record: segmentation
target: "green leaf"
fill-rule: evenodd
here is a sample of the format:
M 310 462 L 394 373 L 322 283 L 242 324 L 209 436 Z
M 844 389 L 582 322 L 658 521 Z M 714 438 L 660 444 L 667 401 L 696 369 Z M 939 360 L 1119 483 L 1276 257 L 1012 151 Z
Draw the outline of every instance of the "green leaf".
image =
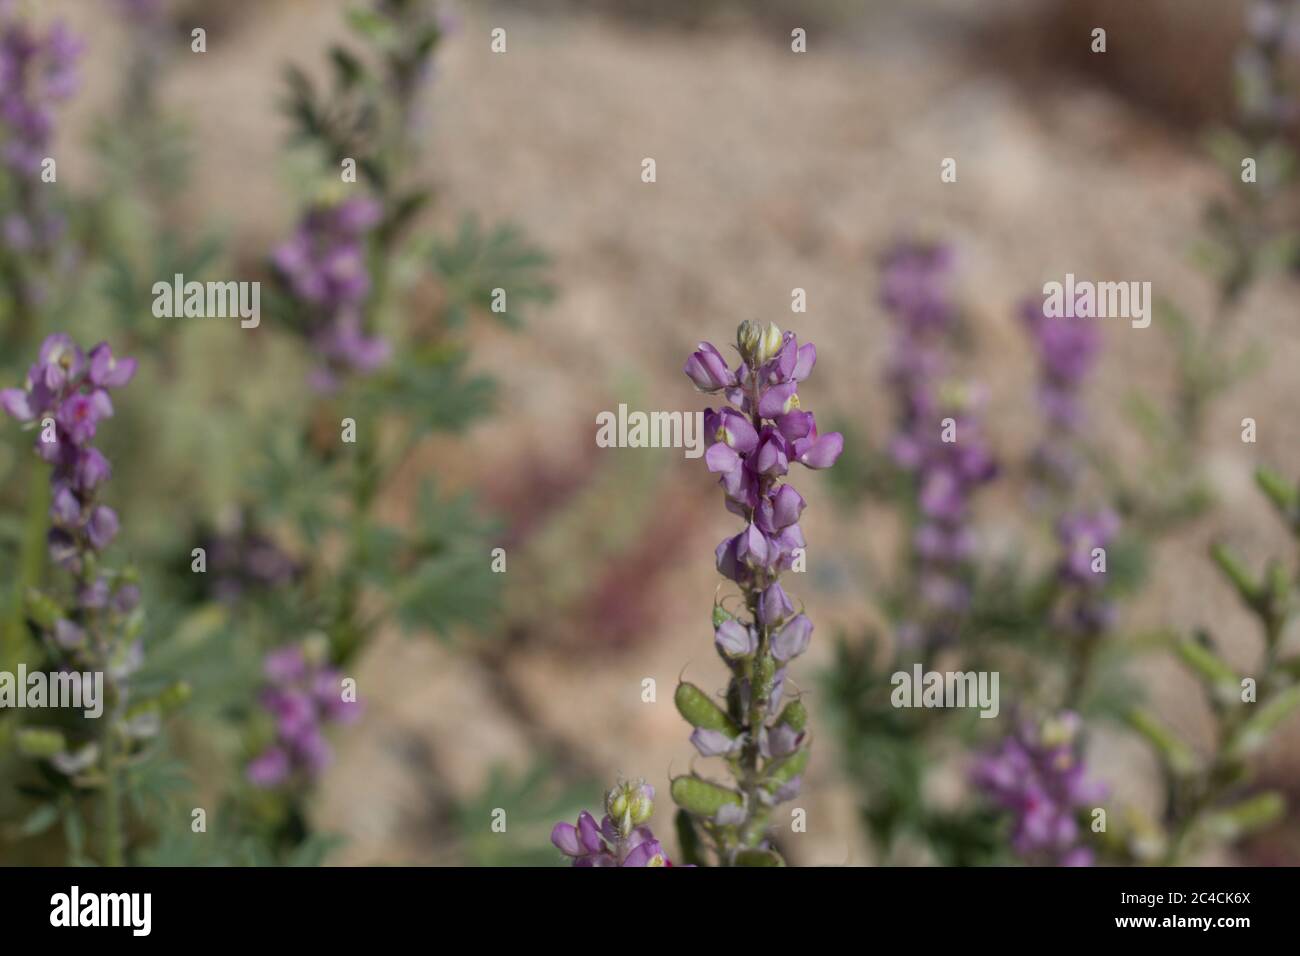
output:
M 1239 556 L 1227 546 L 1221 543 L 1211 545 L 1210 556 L 1237 591 L 1240 598 L 1249 608 L 1258 609 L 1265 597 L 1264 590 L 1244 564 Z
M 1255 479 L 1257 484 L 1283 518 L 1293 527 L 1300 523 L 1300 491 L 1294 483 L 1290 482 L 1279 474 L 1269 469 L 1261 467 L 1255 472 Z
M 1283 817 L 1286 809 L 1286 801 L 1279 792 L 1267 792 L 1255 796 L 1227 808 L 1207 815 L 1201 825 L 1211 834 L 1221 840 L 1231 842 L 1270 826 Z
M 1261 748 L 1267 741 L 1273 730 L 1296 710 L 1300 705 L 1300 686 L 1293 686 L 1272 697 L 1266 702 L 1260 705 L 1257 713 L 1243 724 L 1226 748 L 1229 756 L 1239 758 L 1250 754 Z
M 59 807 L 53 803 L 45 803 L 37 808 L 18 825 L 18 833 L 24 837 L 31 837 L 41 834 L 58 822 L 60 815 Z
M 475 217 L 469 216 L 463 220 L 456 236 L 447 242 L 434 241 L 431 252 L 432 266 L 442 280 L 447 294 L 446 321 L 453 326 L 463 324 L 472 310 L 490 315 L 508 326 L 516 327 L 521 324 L 526 305 L 550 302 L 554 290 L 544 275 L 550 263 L 548 257 L 527 242 L 514 226 L 499 225 L 489 232 L 482 229 Z M 497 288 L 505 293 L 505 311 L 493 311 Z
M 1228 664 L 1201 642 L 1189 639 L 1179 642 L 1175 649 L 1179 657 L 1205 682 L 1216 699 L 1222 702 L 1228 702 L 1237 698 L 1239 691 L 1239 677 Z
M 1126 715 L 1128 724 L 1149 742 L 1170 770 L 1178 776 L 1187 776 L 1196 772 L 1201 764 L 1193 751 L 1152 714 L 1144 709 L 1135 708 Z

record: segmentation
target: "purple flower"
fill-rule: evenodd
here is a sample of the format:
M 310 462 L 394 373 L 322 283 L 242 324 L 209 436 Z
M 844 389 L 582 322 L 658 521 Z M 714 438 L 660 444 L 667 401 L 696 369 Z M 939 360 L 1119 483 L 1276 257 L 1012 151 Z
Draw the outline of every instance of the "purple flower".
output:
M 748 614 L 740 618 L 715 608 L 714 643 L 732 672 L 727 719 L 739 726 L 722 732 L 713 718 L 695 713 L 679 700 L 683 715 L 695 725 L 690 741 L 701 755 L 745 762 L 762 779 L 773 759 L 791 757 L 804 746 L 805 735 L 770 727 L 777 714 L 786 676 L 781 665 L 807 650 L 813 627 L 806 615 L 798 614 L 778 577 L 797 563 L 806 545 L 799 522 L 807 502 L 787 480 L 791 467 L 830 468 L 844 450 L 840 433 L 819 435 L 813 413 L 803 407 L 799 390 L 815 368 L 818 353 L 811 343 L 800 344 L 794 333 L 746 321 L 737 329 L 736 346 L 742 361 L 733 372 L 713 345 L 702 342 L 686 363 L 684 372 L 700 390 L 724 396 L 727 406 L 705 411 L 705 430 L 712 441 L 704 456 L 707 469 L 718 477 L 726 508 L 745 522 L 743 530 L 717 544 L 715 559 L 718 572 L 741 588 Z M 778 794 L 781 800 L 797 791 L 797 783 L 777 779 L 754 794 L 751 781 L 745 806 L 729 802 L 720 809 L 689 811 L 713 823 L 749 821 Z M 742 846 L 766 845 L 761 829 L 740 827 L 719 850 L 725 857 Z
M 888 311 L 905 321 L 908 334 L 922 336 L 946 332 L 955 320 L 956 310 L 952 300 L 950 287 L 954 256 L 950 247 L 905 241 L 897 244 L 887 251 L 882 261 L 881 302 Z
M 368 197 L 353 197 L 333 205 L 318 206 L 308 211 L 292 236 L 272 252 L 272 264 L 308 318 L 308 336 L 321 362 L 312 374 L 312 386 L 325 394 L 337 390 L 342 377 L 355 374 L 367 374 L 386 364 L 391 356 L 391 345 L 381 338 L 365 333 L 359 311 L 369 295 L 371 282 L 366 260 L 367 236 L 382 218 L 382 206 Z
M 37 362 L 30 368 L 23 387 L 0 391 L 0 405 L 7 414 L 25 423 L 53 417 L 53 427 L 41 422 L 35 448 L 40 457 L 52 464 L 50 517 L 56 526 L 50 533 L 50 554 L 59 565 L 75 572 L 83 566 L 83 551 L 102 551 L 118 533 L 120 523 L 114 510 L 95 502 L 95 490 L 111 475 L 111 465 L 104 455 L 91 444 L 100 422 L 114 413 L 108 390 L 126 385 L 135 370 L 133 359 L 115 359 L 107 342 L 92 348 L 89 359 L 69 336 L 59 333 L 48 336 L 40 347 Z
M 273 788 L 279 786 L 287 780 L 291 772 L 290 758 L 286 752 L 278 747 L 271 747 L 252 760 L 246 768 L 247 779 L 255 786 L 262 788 Z
M 685 373 L 702 392 L 713 392 L 734 386 L 736 382 L 736 375 L 729 370 L 725 360 L 713 345 L 707 343 L 700 343 L 699 349 L 690 356 L 684 369 Z
M 973 771 L 973 781 L 992 801 L 1011 814 L 1013 827 L 1011 841 L 1013 851 L 1027 862 L 1043 865 L 1089 865 L 1092 852 L 1079 844 L 1083 833 L 1078 820 L 1080 812 L 1089 809 L 1105 796 L 1105 788 L 1090 780 L 1080 753 L 1079 736 L 1080 722 L 1076 714 L 1068 712 L 1041 725 L 1025 721 L 992 752 L 980 758 Z
M 886 378 L 895 397 L 896 423 L 889 450 L 897 467 L 912 478 L 919 523 L 913 533 L 914 569 L 910 582 L 914 616 L 899 625 L 903 640 L 923 648 L 949 643 L 957 635 L 969 597 L 974 540 L 970 527 L 971 499 L 977 490 L 996 476 L 998 468 L 981 429 L 982 390 L 957 385 L 947 377 L 948 342 L 958 314 L 950 292 L 953 255 L 947 247 L 905 242 L 890 250 L 884 258 L 881 300 L 893 319 L 895 334 Z
M 1089 512 L 1075 512 L 1064 515 L 1058 522 L 1057 537 L 1062 551 L 1057 573 L 1061 588 L 1058 609 L 1061 629 L 1074 634 L 1086 637 L 1099 635 L 1113 626 L 1117 613 L 1114 605 L 1107 596 L 1106 553 L 1119 530 L 1119 517 L 1108 508 Z
M 608 793 L 606 799 L 606 814 L 599 825 L 591 813 L 582 810 L 576 826 L 565 822 L 556 823 L 551 834 L 551 843 L 577 867 L 639 867 L 654 866 L 669 867 L 673 865 L 650 829 L 645 824 L 653 813 L 654 788 L 641 781 L 618 784 Z
M 120 360 L 114 357 L 111 347 L 106 341 L 93 348 L 89 356 L 90 368 L 89 378 L 93 384 L 102 388 L 115 388 L 125 386 L 135 374 L 137 363 L 135 359 L 128 358 Z
M 86 525 L 86 532 L 92 546 L 95 550 L 100 551 L 107 547 L 119 531 L 119 522 L 116 514 L 110 507 L 100 505 L 94 508 Z
M 758 618 L 766 627 L 773 627 L 778 625 L 793 613 L 794 609 L 792 603 L 779 582 L 773 582 L 767 589 L 760 594 L 758 605 Z
M 1038 399 L 1045 426 L 1045 434 L 1033 452 L 1032 463 L 1035 475 L 1047 485 L 1067 488 L 1073 485 L 1079 468 L 1078 457 L 1075 447 L 1083 416 L 1080 392 L 1095 363 L 1101 344 L 1098 326 L 1085 319 L 1045 316 L 1040 302 L 1030 299 L 1022 305 L 1021 314 L 1035 347 L 1040 365 Z
M 803 653 L 809 645 L 813 626 L 810 620 L 800 613 L 779 629 L 772 637 L 771 649 L 773 657 L 784 663 Z
M 734 619 L 729 618 L 715 629 L 715 644 L 724 659 L 747 656 L 753 653 L 756 647 L 756 638 L 752 630 Z
M 263 661 L 263 671 L 268 683 L 259 699 L 274 723 L 275 743 L 247 767 L 247 778 L 258 787 L 277 787 L 293 779 L 312 780 L 332 763 L 333 753 L 322 731 L 323 724 L 352 722 L 360 715 L 360 702 L 345 698 L 341 675 L 323 662 L 325 650 L 320 642 L 312 639 L 302 644 L 289 645 L 270 652 Z

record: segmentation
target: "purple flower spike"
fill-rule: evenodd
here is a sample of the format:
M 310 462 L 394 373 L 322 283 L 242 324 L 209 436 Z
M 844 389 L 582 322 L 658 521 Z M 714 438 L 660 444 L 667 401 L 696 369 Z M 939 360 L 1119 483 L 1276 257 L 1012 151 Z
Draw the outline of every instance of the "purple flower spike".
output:
M 720 728 L 715 711 L 692 712 L 693 694 L 679 696 L 678 707 L 694 726 L 690 742 L 703 757 L 725 757 L 733 771 L 742 763 L 752 768 L 734 790 L 747 796 L 739 802 L 692 804 L 688 791 L 673 793 L 686 811 L 706 824 L 739 825 L 717 847 L 725 861 L 738 849 L 767 847 L 761 827 L 750 827 L 760 809 L 797 793 L 799 775 L 754 795 L 748 773 L 766 773 L 768 762 L 779 759 L 806 760 L 807 735 L 776 723 L 786 678 L 783 664 L 807 650 L 813 628 L 807 616 L 798 613 L 779 579 L 783 571 L 802 568 L 806 545 L 799 522 L 807 502 L 784 478 L 796 463 L 813 469 L 831 467 L 843 452 L 843 437 L 837 433 L 819 435 L 813 413 L 803 408 L 800 390 L 816 366 L 817 352 L 813 343 L 800 343 L 795 333 L 746 321 L 737 329 L 736 346 L 743 362 L 732 372 L 712 346 L 704 345 L 687 360 L 685 373 L 699 389 L 726 397 L 727 407 L 705 411 L 705 429 L 713 441 L 705 456 L 708 470 L 717 476 L 727 509 L 746 521 L 743 530 L 718 544 L 714 554 L 719 573 L 738 585 L 744 597 L 742 617 L 715 612 L 714 644 L 732 672 L 726 721 Z
M 1079 722 L 1077 715 L 1068 712 L 1040 725 L 1025 721 L 993 751 L 982 757 L 973 770 L 973 781 L 995 803 L 1013 816 L 1012 849 L 1026 862 L 1039 865 L 1090 865 L 1092 858 L 1091 850 L 1079 844 L 1084 832 L 1078 822 L 1078 816 L 1104 797 L 1105 789 L 1087 778 L 1078 740 Z
M 982 391 L 950 379 L 947 368 L 958 311 L 952 293 L 953 253 L 944 246 L 904 241 L 890 250 L 883 262 L 881 300 L 892 320 L 894 333 L 887 378 L 896 406 L 895 430 L 888 446 L 896 466 L 911 479 L 916 504 L 923 520 L 912 536 L 916 571 L 908 582 L 914 617 L 901 627 L 904 641 L 923 650 L 952 642 L 961 629 L 967 606 L 975 540 L 970 530 L 971 500 L 980 487 L 994 478 L 998 470 L 981 428 Z
M 274 750 L 282 756 L 286 766 L 286 772 L 275 777 L 255 775 L 251 764 L 248 777 L 258 786 L 277 787 L 295 779 L 311 781 L 332 763 L 333 752 L 323 732 L 324 724 L 349 722 L 359 717 L 360 703 L 343 697 L 343 684 L 340 674 L 324 663 L 325 649 L 318 639 L 312 638 L 302 644 L 283 647 L 269 653 L 263 661 L 263 671 L 268 683 L 262 693 L 261 702 L 273 722 L 276 738 Z M 273 782 L 259 783 L 259 779 L 267 779 Z

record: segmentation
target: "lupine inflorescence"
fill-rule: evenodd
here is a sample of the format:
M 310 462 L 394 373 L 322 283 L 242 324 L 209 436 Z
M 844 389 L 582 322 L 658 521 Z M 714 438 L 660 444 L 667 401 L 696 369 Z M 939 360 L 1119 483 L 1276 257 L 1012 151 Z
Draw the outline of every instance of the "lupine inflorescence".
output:
M 336 391 L 342 378 L 351 373 L 368 373 L 384 365 L 391 357 L 391 347 L 385 339 L 367 333 L 363 326 L 363 306 L 372 286 L 366 259 L 366 237 L 383 213 L 378 203 L 366 197 L 353 197 L 331 205 L 320 205 L 308 210 L 293 235 L 273 251 L 273 263 L 295 299 L 309 316 L 307 334 L 319 360 L 311 381 L 322 392 Z
M 1034 474 L 1046 487 L 1067 489 L 1075 483 L 1080 470 L 1080 456 L 1076 445 L 1083 417 L 1081 389 L 1095 363 L 1101 344 L 1100 334 L 1095 324 L 1065 317 L 1045 315 L 1041 301 L 1028 300 L 1021 307 L 1022 318 L 1031 337 L 1039 362 L 1038 402 L 1045 428 L 1045 434 L 1033 453 L 1032 466 Z
M 1068 712 L 1041 723 L 1025 720 L 996 749 L 980 758 L 973 772 L 974 782 L 999 805 L 1012 813 L 1011 847 L 1024 861 L 1041 865 L 1087 866 L 1093 862 L 1094 852 L 1083 843 L 1079 816 L 1104 796 L 1104 787 L 1090 780 L 1080 751 L 1078 715 Z
M 96 488 L 112 474 L 108 459 L 92 443 L 99 422 L 114 413 L 109 391 L 125 385 L 134 376 L 136 360 L 116 358 L 107 342 L 98 344 L 87 356 L 66 334 L 50 335 L 41 346 L 37 363 L 30 368 L 24 387 L 0 390 L 0 407 L 21 422 L 39 427 L 36 449 L 41 458 L 52 464 L 50 552 L 56 562 L 76 575 L 90 574 L 90 557 L 105 548 L 118 531 L 118 517 L 110 507 L 96 503 Z M 88 600 L 96 600 L 100 590 L 97 581 L 87 582 L 86 595 Z
M 653 814 L 654 788 L 643 781 L 619 783 L 606 794 L 605 813 L 599 825 L 589 811 L 582 811 L 576 825 L 561 821 L 553 827 L 551 842 L 578 867 L 639 867 L 656 866 L 669 867 L 673 865 L 664 849 L 646 824 Z
M 57 334 L 46 338 L 22 388 L 0 390 L 0 408 L 37 431 L 36 452 L 50 466 L 50 526 L 48 542 L 51 559 L 69 574 L 68 596 L 62 599 L 35 590 L 26 596 L 28 617 L 42 629 L 48 662 L 55 669 L 103 674 L 105 689 L 98 733 L 79 727 L 52 733 L 39 727 L 27 735 L 29 753 L 46 757 L 55 768 L 87 786 L 99 786 L 104 796 L 104 863 L 112 865 L 123 861 L 117 783 L 122 757 L 136 742 L 157 733 L 159 712 L 184 698 L 186 685 L 178 684 L 152 698 L 132 702 L 129 678 L 142 665 L 139 612 L 140 590 L 132 573 L 106 570 L 101 554 L 120 530 L 117 513 L 97 500 L 98 489 L 111 475 L 110 461 L 92 444 L 99 424 L 114 413 L 109 391 L 127 385 L 136 371 L 136 361 L 115 356 L 108 343 L 100 343 L 87 354 L 67 335 Z
M 258 787 L 276 787 L 295 779 L 312 780 L 331 763 L 332 752 L 323 732 L 323 725 L 330 723 L 349 723 L 359 716 L 360 703 L 345 696 L 341 673 L 327 663 L 327 641 L 311 640 L 277 649 L 266 656 L 263 667 L 266 684 L 260 700 L 274 723 L 275 741 L 250 762 L 246 770 L 249 781 Z
M 1094 636 L 1113 626 L 1116 612 L 1113 604 L 1106 596 L 1105 554 L 1119 530 L 1119 517 L 1112 509 L 1103 508 L 1093 511 L 1075 511 L 1062 516 L 1057 525 L 1057 534 L 1061 552 L 1058 574 L 1065 617 L 1061 624 L 1068 631 L 1081 636 Z
M 888 374 L 897 410 L 896 428 L 889 448 L 896 464 L 914 479 L 918 522 L 913 533 L 914 586 L 921 619 L 901 623 L 902 641 L 918 649 L 952 640 L 958 618 L 970 603 L 969 565 L 975 545 L 969 522 L 971 494 L 997 474 L 997 464 L 981 430 L 982 391 L 951 380 L 944 343 L 954 328 L 957 312 L 950 290 L 953 255 L 948 247 L 907 242 L 892 248 L 883 261 L 882 303 L 895 319 L 895 335 Z
M 41 186 L 42 163 L 49 157 L 54 130 L 54 107 L 73 94 L 78 82 L 77 64 L 84 44 L 61 23 L 52 24 L 42 35 L 14 14 L 11 1 L 0 2 L 0 158 L 15 188 L 2 224 L 4 245 L 16 253 L 43 252 L 51 248 L 63 231 L 63 219 L 50 210 Z
M 728 510 L 745 520 L 745 529 L 719 543 L 715 555 L 718 572 L 741 587 L 743 609 L 733 613 L 718 605 L 714 611 L 715 647 L 732 672 L 723 708 L 696 686 L 682 682 L 676 693 L 677 708 L 695 729 L 691 740 L 701 755 L 723 757 L 736 780 L 736 788 L 723 787 L 695 775 L 678 777 L 672 783 L 672 795 L 712 844 L 722 863 L 745 862 L 750 853 L 770 854 L 766 830 L 772 807 L 797 793 L 808 756 L 805 709 L 797 699 L 782 708 L 787 664 L 807 648 L 814 627 L 806 615 L 797 610 L 778 578 L 802 556 L 805 542 L 799 522 L 806 501 L 786 478 L 795 462 L 814 469 L 831 467 L 843 451 L 840 433 L 819 434 L 813 414 L 803 408 L 797 390 L 812 372 L 817 357 L 814 344 L 799 345 L 795 334 L 745 321 L 737 332 L 739 363 L 733 370 L 714 346 L 703 342 L 687 361 L 684 372 L 700 390 L 726 398 L 727 406 L 705 411 L 706 433 L 714 439 L 705 456 L 708 469 L 718 475 Z

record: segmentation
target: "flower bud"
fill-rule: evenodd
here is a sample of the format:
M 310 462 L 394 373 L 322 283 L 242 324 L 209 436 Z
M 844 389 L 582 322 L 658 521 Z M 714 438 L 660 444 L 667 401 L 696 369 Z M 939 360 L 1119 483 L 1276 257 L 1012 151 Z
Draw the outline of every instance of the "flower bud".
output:
M 606 798 L 606 811 L 620 828 L 630 832 L 632 828 L 647 822 L 653 814 L 653 804 L 654 788 L 640 780 L 635 782 L 623 781 L 609 791 Z
M 739 327 L 737 333 L 737 345 L 742 357 L 747 365 L 752 368 L 758 368 L 773 358 L 781 349 L 783 342 L 782 332 L 774 323 L 769 323 L 766 329 L 757 323 L 746 320 Z

